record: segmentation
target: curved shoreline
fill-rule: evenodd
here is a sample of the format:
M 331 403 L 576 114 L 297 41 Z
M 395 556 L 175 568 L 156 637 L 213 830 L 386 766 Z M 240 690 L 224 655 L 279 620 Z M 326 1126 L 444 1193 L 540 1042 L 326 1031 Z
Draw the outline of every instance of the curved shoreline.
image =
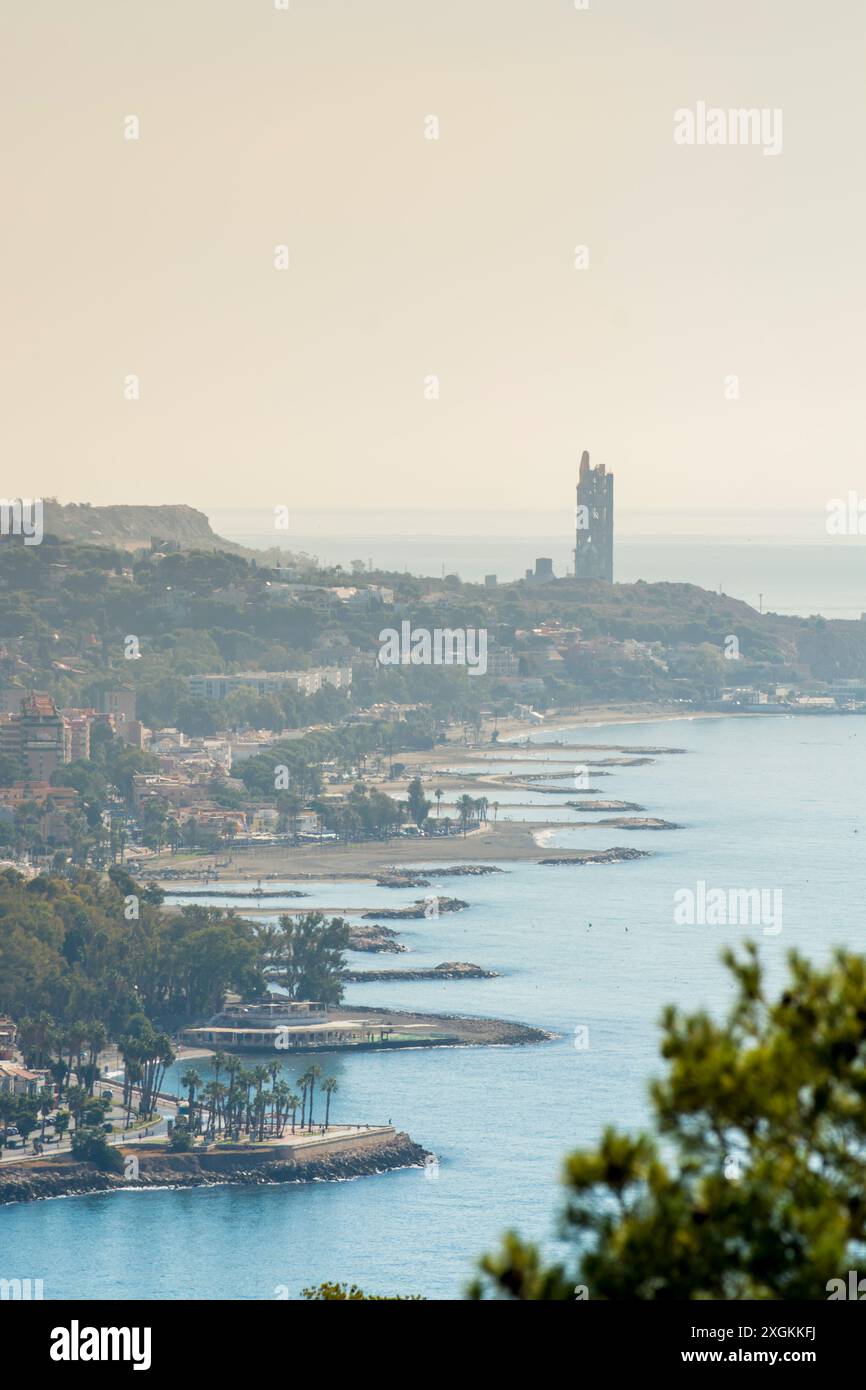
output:
M 0 1206 L 70 1196 L 97 1195 L 112 1192 L 226 1186 L 270 1186 L 328 1181 L 343 1181 L 411 1167 L 423 1167 L 430 1155 L 406 1133 L 392 1131 L 386 1136 L 370 1136 L 338 1152 L 276 1157 L 277 1147 L 268 1145 L 243 1153 L 140 1154 L 138 1180 L 101 1171 L 90 1164 L 68 1159 L 4 1167 L 0 1172 Z
M 275 847 L 239 852 L 225 883 L 237 892 L 237 884 L 270 880 L 319 885 L 374 881 L 409 870 L 435 881 L 440 861 L 450 867 L 461 854 L 469 866 L 476 868 L 491 865 L 507 871 L 512 865 L 523 862 L 541 863 L 538 835 L 566 830 L 594 829 L 592 822 L 572 821 L 492 821 L 468 831 L 465 837 L 456 835 L 416 839 L 376 841 L 354 844 L 326 843 L 293 848 Z M 276 909 L 251 894 L 230 899 L 238 915 L 252 917 L 280 912 L 300 914 L 314 910 L 337 913 L 353 910 L 345 907 L 330 907 L 320 891 L 310 895 L 310 901 Z M 569 854 L 577 862 L 592 862 L 608 851 L 578 848 Z M 190 878 L 204 879 L 204 856 L 199 856 L 195 868 L 190 868 Z M 169 899 L 175 896 L 174 880 L 156 880 Z M 181 903 L 163 905 L 162 911 L 172 914 L 181 911 Z M 146 870 L 138 875 L 145 884 L 154 881 L 155 874 Z M 212 882 L 207 887 L 218 897 L 223 894 Z

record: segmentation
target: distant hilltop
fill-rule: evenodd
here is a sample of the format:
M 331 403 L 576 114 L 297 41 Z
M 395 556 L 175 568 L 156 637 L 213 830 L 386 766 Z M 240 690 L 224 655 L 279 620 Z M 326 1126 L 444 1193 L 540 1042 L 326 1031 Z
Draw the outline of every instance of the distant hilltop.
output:
M 237 554 L 248 554 L 247 549 L 215 535 L 206 514 L 188 505 L 139 506 L 131 505 L 96 506 L 86 503 L 61 504 L 54 499 L 43 499 L 44 532 L 72 542 L 92 542 L 132 550 L 150 547 L 154 541 L 179 549 L 219 550 Z

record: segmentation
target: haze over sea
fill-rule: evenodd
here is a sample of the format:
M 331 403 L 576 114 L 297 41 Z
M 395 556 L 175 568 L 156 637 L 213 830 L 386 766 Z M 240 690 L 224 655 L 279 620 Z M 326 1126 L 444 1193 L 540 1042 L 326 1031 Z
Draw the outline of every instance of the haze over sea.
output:
M 621 582 L 685 581 L 782 614 L 858 619 L 866 609 L 866 565 L 864 537 L 832 537 L 827 534 L 824 504 L 810 514 L 728 515 L 616 514 L 615 577 Z M 349 567 L 357 558 L 380 569 L 437 577 L 456 573 L 466 582 L 481 582 L 487 574 L 497 574 L 500 583 L 521 578 L 539 555 L 553 558 L 555 574 L 561 578 L 573 568 L 574 516 L 569 511 L 516 513 L 344 511 L 290 513 L 289 530 L 275 530 L 273 509 L 206 509 L 215 532 L 250 548 L 280 547 L 316 556 L 323 564 Z
M 592 1144 L 607 1123 L 636 1128 L 647 1119 L 647 1079 L 659 1071 L 657 1022 L 664 1003 L 722 1008 L 731 992 L 718 958 L 721 947 L 755 936 L 775 980 L 792 946 L 819 960 L 837 943 L 863 949 L 866 931 L 861 891 L 866 850 L 866 724 L 858 716 L 730 717 L 592 727 L 533 736 L 537 744 L 550 740 L 685 748 L 687 755 L 661 754 L 648 766 L 614 768 L 599 784 L 604 796 L 639 802 L 651 813 L 682 824 L 681 831 L 647 832 L 567 827 L 552 832 L 552 847 L 630 845 L 653 852 L 647 860 L 591 867 L 504 866 L 508 873 L 460 880 L 458 894 L 471 904 L 462 914 L 399 924 L 411 955 L 351 958 L 353 967 L 431 965 L 447 960 L 469 960 L 502 973 L 489 981 L 352 985 L 347 1001 L 511 1018 L 554 1030 L 556 1041 L 535 1046 L 328 1054 L 315 1058 L 338 1082 L 334 1120 L 393 1122 L 440 1158 L 437 1180 L 415 1170 L 307 1186 L 150 1191 L 47 1201 L 0 1209 L 0 1234 L 7 1277 L 44 1277 L 46 1298 L 272 1298 L 281 1286 L 295 1298 L 303 1286 L 326 1280 L 354 1280 L 371 1291 L 459 1298 L 479 1253 L 493 1247 L 506 1227 L 553 1242 L 560 1160 L 570 1148 Z M 782 889 L 784 930 L 776 937 L 745 928 L 674 925 L 673 894 L 700 881 L 712 887 Z M 417 890 L 385 890 L 370 884 L 308 885 L 310 906 L 395 906 L 418 896 Z M 544 819 L 561 798 L 521 795 L 539 808 L 520 815 Z M 574 1047 L 578 1027 L 589 1028 L 589 1049 Z M 301 1073 L 309 1059 L 298 1057 L 288 1073 Z

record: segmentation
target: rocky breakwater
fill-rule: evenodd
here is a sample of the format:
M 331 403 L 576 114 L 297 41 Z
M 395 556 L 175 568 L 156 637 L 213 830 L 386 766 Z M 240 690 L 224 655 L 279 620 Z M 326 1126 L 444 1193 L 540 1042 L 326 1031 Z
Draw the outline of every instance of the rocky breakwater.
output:
M 572 865 L 605 864 L 627 862 L 649 857 L 648 852 L 625 847 L 614 847 L 601 851 L 580 851 L 570 855 L 543 858 L 538 861 L 541 865 L 550 866 Z
M 351 983 L 401 981 L 417 981 L 497 978 L 498 972 L 485 969 L 475 964 L 463 962 L 444 962 L 434 967 L 411 969 L 391 969 L 369 970 L 349 972 L 343 977 L 345 981 Z
M 5 1166 L 0 1171 L 0 1204 L 141 1188 L 196 1187 L 228 1184 L 248 1186 L 346 1179 L 423 1165 L 428 1153 L 407 1135 L 388 1126 L 306 1143 L 301 1147 L 262 1144 L 187 1154 L 148 1152 L 130 1147 L 123 1156 L 135 1154 L 139 1164 L 136 1178 L 106 1172 L 66 1156 Z
M 216 897 L 241 900 L 278 898 L 283 899 L 297 899 L 309 897 L 309 893 L 299 890 L 288 889 L 266 890 L 257 887 L 249 889 L 231 889 L 219 887 L 213 888 L 203 887 L 179 888 L 170 889 L 172 896 L 186 898 Z
M 435 878 L 481 876 L 505 872 L 497 866 L 467 864 L 441 867 L 425 871 L 401 870 L 395 867 L 382 874 L 376 881 L 378 886 L 395 888 L 410 887 L 430 887 L 431 879 L 424 874 L 433 874 Z
M 391 928 L 372 924 L 368 926 L 349 926 L 349 950 L 373 953 L 406 953 L 407 947 L 398 941 L 396 932 Z
M 418 920 L 427 917 L 462 911 L 470 905 L 466 902 L 452 897 L 439 896 L 415 902 L 410 907 L 375 909 L 362 913 L 363 919 L 371 919 L 379 917 L 391 920 Z
M 639 830 L 674 830 L 682 828 L 679 824 L 654 817 L 638 817 L 616 816 L 591 822 L 595 828 L 609 828 Z

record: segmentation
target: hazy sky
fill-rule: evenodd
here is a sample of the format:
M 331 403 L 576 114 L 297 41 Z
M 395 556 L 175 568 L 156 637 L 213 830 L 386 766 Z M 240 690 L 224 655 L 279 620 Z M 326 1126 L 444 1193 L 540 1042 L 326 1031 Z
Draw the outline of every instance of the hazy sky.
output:
M 616 471 L 618 503 L 633 512 L 824 511 L 827 498 L 865 484 L 863 437 L 866 14 L 861 0 L 595 0 L 584 13 L 568 0 L 294 0 L 287 14 L 263 0 L 0 0 L 2 52 L 4 359 L 0 408 L 5 496 L 270 508 L 550 509 L 569 504 L 581 448 Z M 674 144 L 674 110 L 711 106 L 783 109 L 783 150 Z M 289 270 L 274 269 L 274 246 L 289 245 Z M 123 399 L 128 374 L 140 377 L 140 400 Z M 574 269 L 574 246 L 589 247 L 589 269 Z M 140 139 L 123 139 L 128 115 L 140 118 Z M 424 399 L 427 375 L 439 376 L 440 399 Z M 439 140 L 424 138 L 428 115 L 440 120 Z M 740 399 L 725 399 L 728 376 L 738 376 Z

